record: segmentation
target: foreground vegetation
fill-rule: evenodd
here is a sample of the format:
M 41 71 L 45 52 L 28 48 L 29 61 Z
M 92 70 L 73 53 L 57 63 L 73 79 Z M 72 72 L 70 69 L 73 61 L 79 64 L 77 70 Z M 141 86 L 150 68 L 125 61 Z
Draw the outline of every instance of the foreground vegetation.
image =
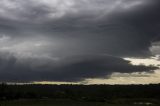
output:
M 160 86 L 159 84 L 155 85 L 107 85 L 13 85 L 1 84 L 0 87 L 0 106 L 52 106 L 102 106 L 138 106 L 136 105 L 145 106 L 149 106 L 151 105 L 160 106 Z
M 146 102 L 140 102 L 130 103 L 132 102 L 128 103 L 115 103 L 99 102 L 95 102 L 91 101 L 93 102 L 82 101 L 78 101 L 66 99 L 45 99 L 47 100 L 43 99 L 22 99 L 18 100 L 6 101 L 2 101 L 0 102 L 0 106 L 159 106 L 159 104 L 157 104 Z

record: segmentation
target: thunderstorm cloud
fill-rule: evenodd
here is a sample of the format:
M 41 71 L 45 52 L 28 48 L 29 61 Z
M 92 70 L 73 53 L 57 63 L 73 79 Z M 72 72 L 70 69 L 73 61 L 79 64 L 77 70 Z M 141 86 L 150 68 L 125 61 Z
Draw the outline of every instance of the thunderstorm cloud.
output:
M 158 68 L 154 66 L 136 65 L 131 64 L 131 62 L 124 59 L 126 57 L 131 57 L 146 58 L 151 56 L 160 54 L 160 30 L 160 0 L 38 0 L 1 0 L 0 3 L 0 81 L 17 82 L 47 81 L 80 81 L 89 78 L 99 78 L 108 77 L 115 72 L 125 73 L 140 72 L 150 72 Z

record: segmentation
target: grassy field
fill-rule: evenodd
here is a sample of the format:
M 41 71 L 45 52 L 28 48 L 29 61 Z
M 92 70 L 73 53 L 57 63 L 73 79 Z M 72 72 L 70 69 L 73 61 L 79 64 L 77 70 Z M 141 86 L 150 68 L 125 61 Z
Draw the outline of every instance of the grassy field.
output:
M 160 84 L 154 85 L 13 85 L 1 84 L 0 87 L 0 106 L 160 106 Z
M 65 100 L 53 100 L 49 99 L 45 100 L 30 100 L 20 99 L 22 100 L 6 101 L 2 101 L 0 102 L 0 106 L 159 106 L 159 105 L 148 103 L 144 103 L 140 102 L 137 104 L 138 103 L 132 104 L 128 104 L 128 105 L 123 103 L 121 104 L 111 104 L 104 102 L 87 102 L 81 101 Z

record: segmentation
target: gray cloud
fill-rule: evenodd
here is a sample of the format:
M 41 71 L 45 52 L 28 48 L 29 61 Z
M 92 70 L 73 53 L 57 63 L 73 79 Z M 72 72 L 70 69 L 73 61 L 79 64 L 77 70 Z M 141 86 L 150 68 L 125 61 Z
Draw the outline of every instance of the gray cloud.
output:
M 96 17 L 100 15 L 105 15 L 115 11 L 128 9 L 132 8 L 145 3 L 143 2 L 147 0 L 136 0 L 132 1 L 124 0 L 113 0 L 115 1 L 109 0 L 98 0 L 100 1 L 94 0 L 78 0 L 80 1 L 74 0 L 40 0 L 42 1 L 30 0 L 25 1 L 17 0 L 2 0 L 0 3 L 1 8 L 0 9 L 1 16 L 2 18 L 6 18 L 14 20 L 25 21 L 30 21 L 30 19 L 33 19 L 35 21 L 43 21 L 55 19 L 62 18 L 68 15 L 71 15 L 76 17 L 79 16 L 91 16 L 89 15 Z
M 0 79 L 1 81 L 18 82 L 47 81 L 80 81 L 85 79 L 86 78 L 100 78 L 109 76 L 111 73 L 115 72 L 128 73 L 137 72 L 141 72 L 145 71 L 146 72 L 150 72 L 153 70 L 158 69 L 157 67 L 151 66 L 135 65 L 131 65 L 130 62 L 120 58 L 111 56 L 104 56 L 106 55 L 98 56 L 76 56 L 64 58 L 57 60 L 53 58 L 49 58 L 43 57 L 39 58 L 35 57 L 29 58 L 20 58 L 16 57 L 12 54 L 1 54 L 0 63 Z
M 147 56 L 151 55 L 149 48 L 153 39 L 159 38 L 159 30 L 158 32 L 160 22 L 159 21 L 159 2 L 156 0 L 136 0 L 132 1 L 128 0 L 114 0 L 116 1 L 108 0 L 99 0 L 101 1 L 93 0 L 82 0 L 78 1 L 72 0 L 59 0 L 61 1 L 54 0 L 50 1 L 50 0 L 35 1 L 35 0 L 22 1 L 16 0 L 12 1 L 9 0 L 1 2 L 2 7 L 1 7 L 4 12 L 0 17 L 8 17 L 2 20 L 1 25 L 1 32 L 14 37 L 20 37 L 23 39 L 27 36 L 32 38 L 33 35 L 37 37 L 42 36 L 48 37 L 50 39 L 59 39 L 63 46 L 62 48 L 57 47 L 61 51 L 57 51 L 59 55 L 59 53 L 64 53 L 63 49 L 65 48 L 68 50 L 64 52 L 71 55 L 79 53 L 82 54 L 109 54 L 119 56 Z M 11 14 L 13 16 L 7 16 Z M 11 10 L 7 8 L 11 8 L 12 12 Z M 52 51 L 52 48 L 49 49 Z
M 28 0 L 24 1 L 20 0 L 0 0 L 0 52 L 1 62 L 0 64 L 1 80 L 6 81 L 24 81 L 47 80 L 70 81 L 93 77 L 102 77 L 109 75 L 113 72 L 126 72 L 147 71 L 157 69 L 153 67 L 139 66 L 132 65 L 127 61 L 120 58 L 124 57 L 148 57 L 152 55 L 153 50 L 150 49 L 154 43 L 159 41 L 160 16 L 159 12 L 160 8 L 160 4 L 159 0 L 97 0 L 43 0 L 39 1 L 35 0 Z M 103 57 L 98 55 L 113 55 Z

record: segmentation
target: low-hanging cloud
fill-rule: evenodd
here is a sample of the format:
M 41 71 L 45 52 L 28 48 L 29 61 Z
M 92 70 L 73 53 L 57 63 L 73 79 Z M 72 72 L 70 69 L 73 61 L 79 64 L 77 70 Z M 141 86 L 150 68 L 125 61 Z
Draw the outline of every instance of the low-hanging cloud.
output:
M 137 65 L 133 65 L 128 61 L 121 58 L 110 56 L 103 55 L 101 56 L 77 56 L 64 58 L 56 60 L 57 59 L 51 58 L 42 57 L 36 58 L 38 57 L 26 58 L 19 58 L 15 56 L 12 54 L 7 53 L 9 54 L 4 53 L 6 54 L 1 54 L 0 61 L 0 79 L 1 81 L 14 82 L 22 82 L 43 81 L 74 81 L 72 82 L 85 80 L 87 78 L 100 78 L 104 77 L 104 78 L 108 77 L 114 72 L 126 73 L 139 72 L 152 72 L 152 70 L 158 69 L 158 67 L 152 66 Z

